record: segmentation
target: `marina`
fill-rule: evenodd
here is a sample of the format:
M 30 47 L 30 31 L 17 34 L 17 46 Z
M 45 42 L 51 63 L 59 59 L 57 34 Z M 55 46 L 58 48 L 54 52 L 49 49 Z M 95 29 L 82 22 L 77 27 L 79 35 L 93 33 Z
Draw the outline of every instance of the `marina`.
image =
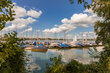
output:
M 0 0 L 0 73 L 110 73 L 110 0 Z
M 47 51 L 45 50 L 54 48 L 59 49 L 63 49 L 67 48 L 65 49 L 78 48 L 91 47 L 95 47 L 102 46 L 101 42 L 100 44 L 96 44 L 95 41 L 96 37 L 95 33 L 91 32 L 85 33 L 85 32 L 80 34 L 80 36 L 76 35 L 73 36 L 72 39 L 68 39 L 65 37 L 67 37 L 66 33 L 63 37 L 63 38 L 58 39 L 57 37 L 59 36 L 56 37 L 55 35 L 55 38 L 50 38 L 49 36 L 51 35 L 47 35 L 47 37 L 43 38 L 39 37 L 39 31 L 41 30 L 37 30 L 36 33 L 38 34 L 33 36 L 35 37 L 31 38 L 28 38 L 28 36 L 26 37 L 18 37 L 24 41 L 20 42 L 19 41 L 20 45 L 18 46 L 22 47 L 27 50 L 40 51 L 40 50 L 43 51 Z M 92 36 L 92 37 L 89 36 L 93 35 Z
M 38 34 L 32 34 L 34 35 L 30 37 L 23 35 L 23 32 L 20 37 L 19 33 L 17 37 L 18 38 L 23 41 L 18 42 L 20 47 L 25 49 L 25 50 L 40 51 L 47 51 L 49 49 L 55 49 L 53 48 L 60 49 L 65 49 L 78 48 L 82 48 L 86 47 L 84 48 L 94 47 L 103 46 L 102 43 L 98 44 L 95 43 L 96 37 L 95 33 L 91 32 L 86 32 L 82 33 L 72 36 L 70 37 L 72 38 L 67 38 L 67 34 L 64 33 L 63 37 L 62 38 L 58 38 L 57 34 L 54 35 L 57 35 L 53 38 L 50 37 L 51 35 L 50 36 L 48 32 L 47 37 L 46 35 L 44 39 L 41 35 L 40 37 L 39 31 L 41 30 L 36 30 L 36 32 L 33 32 Z M 5 38 L 3 38 L 4 34 L 2 32 L 1 35 L 2 35 L 0 39 L 3 40 L 0 42 L 5 42 Z M 28 32 L 24 32 L 28 35 L 30 34 Z
M 47 42 L 43 42 L 41 43 L 45 43 L 40 45 L 36 45 L 30 44 L 32 45 L 28 44 L 24 44 L 25 48 L 23 49 L 31 50 L 32 49 L 36 49 L 34 48 L 38 49 L 42 49 L 40 48 L 44 49 L 48 49 L 46 48 L 50 49 L 54 48 L 59 49 L 69 48 L 67 49 L 72 48 L 77 48 L 90 47 L 96 47 L 101 46 L 103 45 L 91 44 L 84 44 L 76 43 L 72 45 L 70 44 L 72 43 L 59 43 L 61 42 L 55 43 L 51 43 L 45 44 Z M 31 43 L 32 43 L 32 42 L 31 41 Z M 34 43 L 35 43 L 35 42 L 34 41 Z

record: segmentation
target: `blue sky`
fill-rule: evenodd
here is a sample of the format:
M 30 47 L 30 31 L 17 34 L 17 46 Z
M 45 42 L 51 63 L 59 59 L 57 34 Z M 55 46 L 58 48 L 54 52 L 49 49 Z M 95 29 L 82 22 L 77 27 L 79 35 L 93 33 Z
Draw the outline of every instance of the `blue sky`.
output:
M 68 23 L 68 21 L 74 21 L 75 20 L 70 18 L 75 18 L 75 14 L 74 16 L 75 13 L 78 17 L 83 16 L 85 15 L 83 14 L 87 14 L 86 17 L 87 17 L 88 14 L 89 19 L 90 18 L 88 13 L 91 13 L 89 12 L 91 11 L 86 11 L 87 13 L 84 13 L 85 8 L 84 8 L 82 4 L 78 4 L 77 1 L 77 0 L 74 1 L 76 2 L 72 5 L 73 4 L 70 4 L 69 0 L 13 0 L 14 3 L 16 3 L 16 5 L 25 9 L 26 9 L 26 11 L 32 10 L 31 9 L 36 11 L 40 11 L 42 12 L 38 17 L 34 17 L 34 16 L 32 17 L 33 21 L 34 22 L 31 22 L 27 25 L 30 27 L 32 27 L 32 31 L 35 32 L 37 28 L 38 30 L 39 28 L 40 32 L 41 32 L 45 30 L 46 29 L 52 30 L 52 28 L 58 28 L 58 30 L 60 29 L 60 25 L 64 26 L 64 25 L 66 26 L 71 25 L 71 23 Z M 95 30 L 93 29 L 93 25 L 89 25 L 89 23 L 84 24 L 84 25 L 82 24 L 80 19 L 79 18 L 79 22 L 78 20 L 76 25 L 75 22 L 72 22 L 72 25 L 72 26 L 76 28 L 71 28 L 71 30 L 67 30 L 68 32 L 68 34 L 76 34 L 82 32 L 87 32 Z M 21 32 L 27 29 L 27 27 L 23 28 L 18 31 Z M 22 19 L 28 18 L 30 16 L 33 16 L 28 14 L 29 15 L 29 16 L 22 17 L 24 18 Z M 84 19 L 82 18 L 84 23 L 85 23 L 84 20 L 86 21 L 86 18 Z M 68 20 L 63 20 L 66 18 Z M 53 25 L 57 25 L 57 27 L 55 26 Z M 9 25 L 10 24 L 6 25 L 9 26 Z M 92 19 L 90 19 L 91 20 L 92 22 Z M 81 25 L 79 25 L 80 24 L 81 22 Z M 34 21 L 35 20 L 37 21 Z M 78 26 L 77 25 L 78 23 Z
M 37 10 L 42 10 L 43 13 L 38 20 L 39 21 L 32 26 L 36 27 L 34 28 L 39 27 L 39 29 L 50 28 L 54 26 L 56 24 L 60 25 L 61 24 L 61 20 L 66 17 L 68 18 L 70 17 L 75 13 L 81 13 L 85 8 L 81 5 L 76 4 L 76 3 L 73 5 L 70 4 L 69 0 L 17 0 L 13 1 L 18 4 L 17 5 L 24 7 L 28 10 L 34 8 Z

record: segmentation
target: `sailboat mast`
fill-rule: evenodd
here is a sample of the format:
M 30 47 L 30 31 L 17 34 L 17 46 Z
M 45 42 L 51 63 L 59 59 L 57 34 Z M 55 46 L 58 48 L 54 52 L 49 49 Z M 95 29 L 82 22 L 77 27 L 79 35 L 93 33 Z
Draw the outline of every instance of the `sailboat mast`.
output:
M 39 39 L 39 30 L 37 30 L 37 43 Z

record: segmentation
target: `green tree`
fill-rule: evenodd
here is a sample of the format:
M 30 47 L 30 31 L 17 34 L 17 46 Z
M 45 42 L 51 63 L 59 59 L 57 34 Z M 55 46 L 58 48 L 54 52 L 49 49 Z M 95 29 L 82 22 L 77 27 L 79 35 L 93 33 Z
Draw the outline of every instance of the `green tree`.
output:
M 110 59 L 109 61 L 110 55 L 110 0 L 91 0 L 91 4 L 89 4 L 84 0 L 77 0 L 81 2 L 79 3 L 84 3 L 85 4 L 86 3 L 85 7 L 91 8 L 94 12 L 95 13 L 100 17 L 104 18 L 102 19 L 104 20 L 96 21 L 94 26 L 94 30 L 96 33 L 98 37 L 97 38 L 96 42 L 97 44 L 102 43 L 105 47 L 104 46 L 102 53 L 101 51 L 101 55 L 99 61 L 100 64 L 103 69 L 103 73 L 104 72 L 108 73 L 106 72 L 110 71 L 110 67 L 109 69 L 110 65 L 109 66 L 110 62 L 109 64 Z
M 2 48 L 0 50 L 0 73 L 25 73 L 25 66 L 24 63 L 25 65 L 24 59 L 25 53 L 24 55 L 24 50 L 19 48 L 18 44 L 17 41 L 18 43 L 18 38 L 16 37 L 17 33 L 16 32 L 12 32 L 12 33 L 5 34 L 4 39 L 5 37 L 5 41 L 6 42 L 2 43 Z
M 47 70 L 45 73 L 63 73 L 64 72 L 62 60 L 61 62 L 61 56 L 57 56 L 59 57 L 50 58 L 51 63 L 48 63 L 46 64 Z
M 14 12 L 13 7 L 14 6 L 12 2 L 10 1 L 12 0 L 0 0 L 0 30 L 2 30 L 4 28 L 7 21 L 12 21 L 14 19 L 13 16 L 14 14 L 15 16 Z
M 104 46 L 103 51 L 101 53 L 99 60 L 100 65 L 103 69 L 102 70 L 103 73 L 107 73 L 110 72 L 110 67 L 109 69 L 110 65 L 109 66 L 110 62 L 109 64 L 110 60 L 110 0 L 91 0 L 91 4 L 89 4 L 84 0 L 78 0 L 79 3 L 84 3 L 84 6 L 88 8 L 91 8 L 94 12 L 95 13 L 100 17 L 104 18 L 102 19 L 104 20 L 96 21 L 94 27 L 94 32 L 95 30 L 97 37 L 98 35 L 96 42 L 97 44 L 102 43 Z M 73 0 L 70 1 L 73 2 Z
M 17 33 L 15 32 L 10 32 L 12 33 L 5 34 L 3 38 L 5 39 L 5 42 L 0 42 L 0 73 L 25 73 L 25 67 L 24 58 L 25 54 L 23 49 L 20 49 L 19 45 L 18 47 L 18 41 L 19 39 L 17 37 Z M 15 16 L 13 8 L 14 4 L 10 1 L 12 0 L 0 0 L 0 31 L 4 28 L 7 21 L 10 21 L 14 20 L 14 16 L 13 18 L 14 14 Z

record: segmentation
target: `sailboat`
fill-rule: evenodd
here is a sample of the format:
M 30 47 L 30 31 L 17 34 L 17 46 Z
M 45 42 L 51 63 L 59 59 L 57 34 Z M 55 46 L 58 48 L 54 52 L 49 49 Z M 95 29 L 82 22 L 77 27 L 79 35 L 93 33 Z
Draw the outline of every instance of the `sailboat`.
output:
M 40 52 L 47 51 L 49 49 L 47 47 L 42 44 L 38 45 L 38 43 L 35 47 L 34 45 L 34 49 L 33 47 L 32 51 Z
M 48 50 L 47 47 L 42 44 L 39 45 L 39 43 L 35 45 L 34 46 L 31 50 L 34 51 L 38 52 L 47 51 Z M 39 30 L 37 30 L 37 43 L 39 39 L 38 40 L 39 37 L 38 36 Z
M 71 46 L 76 46 L 77 40 L 77 36 L 75 35 L 72 42 L 71 43 L 70 42 Z

